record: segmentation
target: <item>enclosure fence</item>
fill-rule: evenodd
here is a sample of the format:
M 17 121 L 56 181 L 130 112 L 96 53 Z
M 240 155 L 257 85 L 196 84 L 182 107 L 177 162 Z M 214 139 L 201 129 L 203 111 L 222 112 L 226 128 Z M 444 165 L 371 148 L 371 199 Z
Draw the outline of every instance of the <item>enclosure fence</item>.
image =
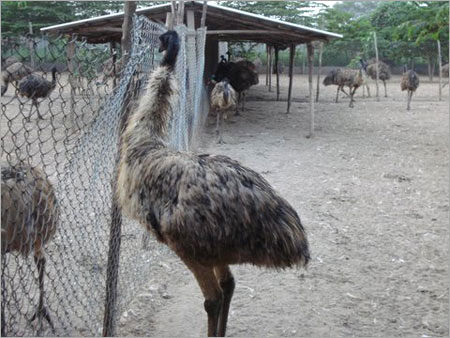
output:
M 119 245 L 108 248 L 109 242 L 113 193 L 112 183 L 115 171 L 121 120 L 125 111 L 135 106 L 152 70 L 160 61 L 158 37 L 167 29 L 141 16 L 134 16 L 130 57 L 126 65 L 121 68 L 119 52 L 112 55 L 108 45 L 92 45 L 75 37 L 34 38 L 30 49 L 23 42 L 28 40 L 24 37 L 17 40 L 2 41 L 3 81 L 1 105 L 2 214 L 2 273 L 2 335 L 15 336 L 97 336 L 102 334 L 105 306 L 108 250 L 119 250 Z M 189 150 L 206 117 L 207 111 L 203 81 L 205 28 L 189 34 L 185 26 L 177 26 L 182 43 L 175 71 L 180 87 L 180 100 L 170 126 L 170 145 L 176 150 Z M 118 269 L 117 315 L 121 313 L 138 291 L 149 279 L 149 270 L 155 259 L 145 245 L 141 245 L 142 228 L 134 222 L 124 218 L 120 239 L 120 260 L 111 264 Z M 56 71 L 53 82 L 51 72 L 55 65 Z M 31 86 L 33 94 L 27 96 Z

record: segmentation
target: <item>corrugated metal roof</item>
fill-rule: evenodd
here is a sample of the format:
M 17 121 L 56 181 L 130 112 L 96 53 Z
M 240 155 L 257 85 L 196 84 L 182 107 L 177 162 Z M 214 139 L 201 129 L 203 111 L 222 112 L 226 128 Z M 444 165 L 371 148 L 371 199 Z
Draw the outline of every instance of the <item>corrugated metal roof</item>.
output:
M 234 36 L 223 34 L 219 36 L 219 40 L 237 40 L 241 39 L 273 43 L 288 43 L 292 42 L 299 43 L 316 40 L 328 40 L 342 37 L 342 35 L 302 25 L 286 22 L 268 17 L 214 4 L 208 3 L 207 20 L 206 24 L 209 30 L 219 29 L 223 31 L 225 25 L 225 30 L 231 30 L 244 27 L 248 32 Z M 70 34 L 74 33 L 92 40 L 105 41 L 109 39 L 116 40 L 120 37 L 120 32 L 109 32 L 106 27 L 104 31 L 100 28 L 108 22 L 108 26 L 121 27 L 124 12 L 118 13 L 70 22 L 42 28 L 42 32 L 61 34 Z M 159 5 L 138 9 L 135 13 L 143 15 L 155 20 L 164 21 L 166 12 L 170 11 L 170 2 Z M 198 1 L 185 2 L 185 10 L 192 9 L 199 15 L 202 9 L 203 3 Z M 251 33 L 252 28 L 248 27 L 258 27 L 255 29 L 268 29 L 271 31 L 268 35 L 260 34 L 256 35 Z M 88 30 L 96 26 L 95 30 L 90 31 Z M 235 18 L 234 25 L 232 19 Z

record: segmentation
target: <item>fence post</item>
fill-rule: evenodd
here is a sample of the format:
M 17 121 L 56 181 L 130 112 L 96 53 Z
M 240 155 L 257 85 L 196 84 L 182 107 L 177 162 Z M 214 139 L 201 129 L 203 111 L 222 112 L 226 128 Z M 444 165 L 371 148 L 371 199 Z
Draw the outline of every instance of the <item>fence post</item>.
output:
M 291 103 L 292 99 L 292 95 L 293 75 L 294 62 L 295 52 L 295 48 L 296 48 L 295 44 L 291 44 L 290 47 L 289 67 L 289 83 L 288 96 L 287 113 L 291 112 L 290 111 Z
M 277 99 L 275 100 L 279 101 L 280 92 L 279 73 L 279 47 L 277 46 L 275 46 L 275 58 L 274 63 L 276 75 L 276 87 Z
M 376 96 L 376 100 L 378 101 L 380 100 L 379 95 L 379 63 L 378 54 L 377 41 L 376 32 L 373 32 L 374 40 L 374 45 L 376 57 Z
M 439 82 L 439 101 L 443 100 L 442 99 L 442 64 L 441 49 L 440 40 L 437 40 L 438 56 Z
M 116 165 L 111 184 L 112 189 L 111 219 L 108 258 L 106 285 L 105 306 L 103 326 L 103 336 L 115 336 L 117 317 L 117 298 L 118 278 L 120 258 L 121 232 L 122 222 L 121 209 L 116 197 L 116 189 L 118 169 L 118 165 L 120 153 L 120 135 L 124 127 L 127 116 L 126 111 L 128 110 L 129 102 L 132 93 L 130 93 L 132 78 L 127 88 L 126 97 L 122 109 L 122 116 L 121 125 L 119 129 L 119 137 L 118 141 L 119 147 L 118 153 L 116 157 Z M 122 28 L 122 37 L 121 41 L 122 49 L 122 69 L 125 69 L 131 48 L 131 38 L 132 18 L 136 8 L 136 1 L 125 2 L 124 9 L 124 20 Z
M 320 82 L 321 68 L 322 62 L 323 46 L 323 42 L 320 42 L 319 49 L 319 55 L 318 66 L 317 79 L 316 96 L 315 101 L 318 102 L 319 98 L 320 86 Z
M 30 57 L 30 61 L 31 67 L 34 71 L 35 69 L 34 50 L 33 32 L 32 23 L 31 21 L 30 21 L 28 22 L 29 26 L 29 41 Z
M 306 137 L 311 138 L 314 136 L 314 128 L 315 130 L 314 123 L 315 113 L 314 108 L 313 85 L 313 72 L 314 52 L 314 48 L 311 42 L 307 42 L 307 50 L 308 68 L 308 72 L 309 94 L 309 98 L 310 120 L 310 134 Z

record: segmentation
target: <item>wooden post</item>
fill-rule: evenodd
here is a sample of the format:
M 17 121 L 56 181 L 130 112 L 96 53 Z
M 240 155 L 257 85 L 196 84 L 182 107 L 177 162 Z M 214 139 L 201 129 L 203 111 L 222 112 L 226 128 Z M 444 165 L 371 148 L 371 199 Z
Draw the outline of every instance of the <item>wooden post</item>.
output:
M 301 52 L 302 63 L 301 74 L 305 74 L 305 57 L 303 52 Z
M 131 38 L 132 18 L 136 10 L 136 5 L 137 7 L 136 1 L 126 1 L 124 5 L 124 19 L 122 27 L 121 49 L 122 51 L 122 69 L 124 69 L 128 61 L 129 55 L 131 48 Z
M 67 65 L 69 73 L 68 75 L 70 88 L 70 107 L 71 115 L 70 117 L 72 121 L 72 127 L 76 127 L 75 99 L 76 90 L 75 81 L 76 81 L 75 76 L 75 69 L 74 65 L 75 53 L 75 39 L 73 35 L 72 35 L 66 47 Z
M 207 4 L 207 1 L 204 1 L 203 4 L 202 11 L 201 22 L 200 26 L 201 28 L 205 27 L 206 21 Z
M 177 9 L 176 11 L 177 6 L 176 1 L 171 1 L 171 12 L 172 16 L 171 17 L 172 20 L 170 26 L 171 26 L 173 30 L 173 28 L 175 25 L 177 18 Z
M 179 0 L 178 10 L 177 19 L 177 25 L 182 25 L 184 21 L 184 0 Z
M 280 92 L 279 75 L 279 50 L 278 46 L 275 46 L 275 62 L 276 80 L 276 85 L 277 101 L 279 101 Z
M 376 32 L 373 32 L 374 38 L 374 45 L 376 58 L 376 62 L 375 66 L 376 70 L 376 100 L 379 101 L 380 101 L 379 94 L 379 63 L 378 54 L 377 41 Z
M 308 69 L 308 73 L 309 93 L 309 97 L 310 119 L 310 134 L 306 137 L 311 138 L 314 136 L 314 113 L 315 115 L 314 108 L 313 87 L 313 69 L 314 53 L 314 49 L 311 42 L 307 43 L 307 49 Z
M 295 51 L 295 44 L 291 44 L 290 47 L 289 67 L 289 81 L 288 96 L 287 113 L 290 113 L 290 110 L 292 98 L 292 94 L 293 74 L 294 63 Z
M 272 51 L 272 46 L 269 46 L 269 75 L 268 79 L 269 91 L 270 93 L 272 90 L 272 72 L 273 68 Z
M 321 66 L 322 60 L 323 46 L 323 42 L 320 42 L 319 49 L 318 71 L 317 74 L 317 79 L 316 96 L 315 101 L 318 102 L 320 89 L 320 84 Z
M 270 71 L 269 68 L 270 70 L 269 61 L 269 47 L 266 43 L 266 56 L 267 54 L 266 63 L 266 80 L 265 85 L 268 86 L 269 80 L 268 81 L 269 77 L 269 73 Z
M 173 30 L 173 14 L 169 12 L 167 12 L 166 15 L 166 26 L 168 30 Z
M 35 66 L 34 51 L 33 34 L 32 22 L 28 21 L 29 27 L 29 35 L 30 33 L 29 40 L 30 59 L 30 64 L 32 69 L 35 70 Z
M 437 40 L 438 55 L 438 59 L 439 81 L 439 101 L 443 100 L 442 99 L 442 64 L 441 51 L 441 47 L 440 40 Z

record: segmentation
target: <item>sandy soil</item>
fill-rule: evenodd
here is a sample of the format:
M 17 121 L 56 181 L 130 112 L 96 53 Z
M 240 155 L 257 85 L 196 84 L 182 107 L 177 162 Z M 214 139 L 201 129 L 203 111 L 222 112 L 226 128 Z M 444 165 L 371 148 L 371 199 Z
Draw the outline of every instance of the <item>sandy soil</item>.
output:
M 363 99 L 359 89 L 354 109 L 348 107 L 349 98 L 344 98 L 337 104 L 333 103 L 336 87 L 321 87 L 320 101 L 316 106 L 316 136 L 310 140 L 306 138 L 309 132 L 309 120 L 306 76 L 295 76 L 295 101 L 291 114 L 285 115 L 286 103 L 273 101 L 276 95 L 261 84 L 250 91 L 246 111 L 240 116 L 229 118 L 225 124 L 224 137 L 226 144 L 216 145 L 214 130 L 214 118 L 210 117 L 198 151 L 227 155 L 258 171 L 295 207 L 302 219 L 309 237 L 312 260 L 307 270 L 296 269 L 275 271 L 249 266 L 232 266 L 237 284 L 228 324 L 227 336 L 391 336 L 407 335 L 422 336 L 445 336 L 449 335 L 448 316 L 449 306 L 448 281 L 448 140 L 448 86 L 439 102 L 437 83 L 427 83 L 424 78 L 412 102 L 412 111 L 406 112 L 406 94 L 399 90 L 399 76 L 388 82 L 389 97 Z M 118 329 L 119 335 L 150 336 L 206 336 L 206 320 L 201 293 L 192 275 L 168 249 L 152 241 L 152 250 L 160 262 L 152 267 L 148 282 L 122 315 Z M 282 97 L 286 96 L 287 79 L 282 77 Z

